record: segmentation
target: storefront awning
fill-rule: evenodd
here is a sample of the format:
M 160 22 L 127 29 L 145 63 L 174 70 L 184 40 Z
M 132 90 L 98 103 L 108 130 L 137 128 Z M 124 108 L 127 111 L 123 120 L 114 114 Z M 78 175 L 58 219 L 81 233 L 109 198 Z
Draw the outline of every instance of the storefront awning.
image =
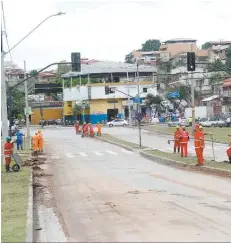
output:
M 213 100 L 218 98 L 220 96 L 216 95 L 215 95 L 208 97 L 202 100 L 202 102 L 206 102 L 213 101 Z

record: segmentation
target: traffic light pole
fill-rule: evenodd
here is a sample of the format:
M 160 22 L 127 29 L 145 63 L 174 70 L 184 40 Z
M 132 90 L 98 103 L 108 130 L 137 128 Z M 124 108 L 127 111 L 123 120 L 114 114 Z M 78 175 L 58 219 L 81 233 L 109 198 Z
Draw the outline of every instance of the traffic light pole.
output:
M 138 96 L 137 111 L 138 115 L 141 113 L 140 100 L 140 87 L 139 72 L 139 62 L 137 59 L 137 84 Z M 138 116 L 138 123 L 139 135 L 139 146 L 141 149 L 142 145 L 141 132 L 141 116 Z
M 194 89 L 194 85 L 193 76 L 193 72 L 191 72 L 191 99 L 192 115 L 192 128 L 194 127 L 195 123 L 195 104 Z

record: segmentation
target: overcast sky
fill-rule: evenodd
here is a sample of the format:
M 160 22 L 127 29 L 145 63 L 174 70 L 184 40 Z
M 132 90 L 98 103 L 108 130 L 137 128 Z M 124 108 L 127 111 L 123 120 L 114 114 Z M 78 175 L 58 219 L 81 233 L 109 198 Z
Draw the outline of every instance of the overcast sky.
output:
M 153 0 L 147 1 L 143 0 L 137 1 L 108 0 L 104 1 L 92 0 L 76 1 L 55 1 L 45 0 L 41 1 L 5 0 L 4 4 L 6 27 L 10 46 L 12 46 L 32 29 L 40 22 L 48 16 L 61 11 L 66 13 L 66 15 L 51 18 L 46 22 L 23 42 L 12 51 L 13 61 L 21 67 L 23 67 L 23 60 L 26 60 L 28 69 L 41 68 L 53 62 L 64 60 L 70 61 L 71 52 L 81 52 L 82 57 L 92 58 L 100 60 L 105 60 L 124 61 L 124 56 L 132 50 L 140 48 L 142 43 L 149 39 L 159 39 L 162 41 L 173 38 L 193 38 L 197 39 L 199 45 L 208 40 L 231 40 L 231 33 L 230 29 L 231 17 L 230 11 L 231 7 L 231 0 Z M 7 50 L 6 43 L 3 49 Z M 9 56 L 5 58 L 8 60 Z

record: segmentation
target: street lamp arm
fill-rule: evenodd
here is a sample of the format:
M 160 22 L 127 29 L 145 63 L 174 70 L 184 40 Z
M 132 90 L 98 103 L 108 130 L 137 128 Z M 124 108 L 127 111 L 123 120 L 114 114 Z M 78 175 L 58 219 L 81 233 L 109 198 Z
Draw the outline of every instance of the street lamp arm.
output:
M 20 40 L 9 50 L 4 54 L 8 54 L 10 52 L 16 47 L 31 34 L 45 22 L 49 19 L 55 16 L 58 16 L 63 14 L 65 13 L 60 12 L 59 13 L 51 15 L 46 18 L 34 28 L 25 36 Z

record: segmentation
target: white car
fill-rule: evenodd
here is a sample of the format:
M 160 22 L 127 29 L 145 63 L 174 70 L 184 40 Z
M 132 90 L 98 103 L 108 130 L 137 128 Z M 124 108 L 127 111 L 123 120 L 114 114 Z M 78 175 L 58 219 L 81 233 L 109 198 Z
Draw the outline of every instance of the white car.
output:
M 124 126 L 128 125 L 128 122 L 126 120 L 122 119 L 115 119 L 109 122 L 107 122 L 107 124 L 109 127 L 118 126 Z

